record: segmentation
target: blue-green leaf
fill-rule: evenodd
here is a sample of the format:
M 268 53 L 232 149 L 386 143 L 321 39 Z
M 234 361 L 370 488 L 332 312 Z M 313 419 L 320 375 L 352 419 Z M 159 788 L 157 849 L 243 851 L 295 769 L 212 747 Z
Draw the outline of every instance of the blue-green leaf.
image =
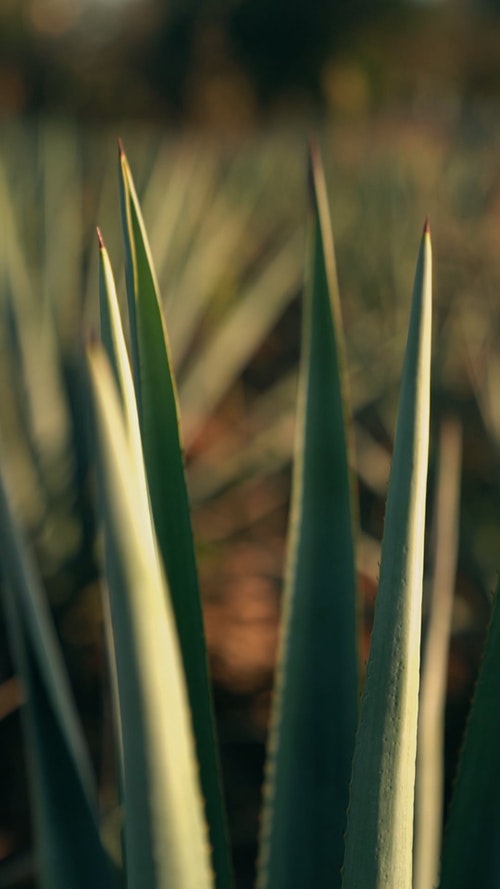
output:
M 430 234 L 426 223 L 418 258 L 400 398 L 382 547 L 380 577 L 368 663 L 353 765 L 342 889 L 411 889 L 416 745 L 417 737 L 422 589 L 427 469 L 428 465 L 432 299 Z
M 218 889 L 228 889 L 232 883 L 211 692 L 189 505 L 184 469 L 177 395 L 168 339 L 162 315 L 158 287 L 143 221 L 130 170 L 124 153 L 120 150 L 120 187 L 126 260 L 126 274 L 132 349 L 132 366 L 138 406 L 144 457 L 156 536 L 168 579 L 186 676 L 202 785 L 208 820 L 214 867 Z
M 128 889 L 212 889 L 210 855 L 191 726 L 191 718 L 178 640 L 168 587 L 159 555 L 142 473 L 138 470 L 112 372 L 102 349 L 95 345 L 89 352 L 89 359 L 96 425 L 96 446 L 100 499 L 104 530 L 107 580 L 116 664 L 116 677 L 122 735 L 125 812 L 125 843 Z
M 358 691 L 357 604 L 354 541 L 353 487 L 348 458 L 351 419 L 346 391 L 343 333 L 326 191 L 319 157 L 314 150 L 311 156 L 311 208 L 308 274 L 306 286 L 297 430 L 282 631 L 269 755 L 258 886 L 276 889 L 329 886 L 340 887 L 350 777 L 357 719 Z
M 468 722 L 444 839 L 440 889 L 470 889 L 473 885 L 485 889 L 496 889 L 500 883 L 500 852 L 498 840 L 500 829 L 500 706 L 500 581 L 496 591 L 483 659 Z
M 72 701 L 68 682 L 51 619 L 34 566 L 13 514 L 3 479 L 0 473 L 0 548 L 5 576 L 7 613 L 14 659 L 26 690 L 27 700 L 24 710 L 28 760 L 33 791 L 35 828 L 39 853 L 40 885 L 45 889 L 108 889 L 115 885 L 112 868 L 100 840 L 97 816 L 97 798 L 89 759 Z

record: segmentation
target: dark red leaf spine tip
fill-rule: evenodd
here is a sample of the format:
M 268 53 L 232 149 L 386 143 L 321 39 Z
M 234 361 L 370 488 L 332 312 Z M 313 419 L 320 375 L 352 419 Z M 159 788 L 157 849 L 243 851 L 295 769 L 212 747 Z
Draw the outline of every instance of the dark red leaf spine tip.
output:
M 99 227 L 96 227 L 96 231 L 99 247 L 101 250 L 105 249 L 105 246 L 101 231 Z
M 125 152 L 123 142 L 121 138 L 122 137 L 118 137 L 118 147 L 119 157 L 121 158 L 125 156 Z
M 424 235 L 429 234 L 430 234 L 430 228 L 429 219 L 430 218 L 426 217 L 424 225 L 423 232 Z
M 315 175 L 321 162 L 321 158 L 318 144 L 315 137 L 311 136 L 308 141 L 308 186 L 309 198 L 313 203 L 315 199 Z

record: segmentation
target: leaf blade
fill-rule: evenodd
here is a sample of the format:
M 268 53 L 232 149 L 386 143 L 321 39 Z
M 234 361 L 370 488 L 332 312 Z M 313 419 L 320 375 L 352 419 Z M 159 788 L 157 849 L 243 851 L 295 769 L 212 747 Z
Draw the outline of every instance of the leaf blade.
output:
M 7 609 L 8 625 L 15 661 L 27 693 L 23 715 L 29 755 L 30 774 L 33 790 L 35 825 L 39 852 L 41 885 L 46 889 L 85 889 L 90 885 L 105 889 L 115 885 L 111 866 L 100 839 L 97 819 L 96 794 L 88 756 L 72 702 L 67 678 L 55 634 L 34 566 L 17 525 L 3 478 L 0 471 L 0 546 L 6 577 Z
M 411 889 L 415 763 L 417 728 L 423 560 L 429 429 L 431 331 L 432 298 L 430 234 L 426 223 L 418 257 L 386 510 L 378 595 L 353 765 L 342 889 L 358 889 L 368 886 L 378 889 Z
M 460 423 L 456 418 L 448 417 L 442 421 L 440 429 L 435 503 L 434 536 L 434 566 L 430 594 L 431 600 L 421 674 L 420 704 L 417 751 L 415 810 L 414 864 L 414 889 L 427 889 L 438 885 L 442 834 L 444 779 L 444 723 L 449 653 L 458 548 L 462 435 Z
M 127 160 L 122 150 L 120 156 L 120 189 L 126 258 L 128 297 L 132 343 L 132 363 L 138 405 L 144 456 L 155 528 L 170 588 L 188 686 L 202 784 L 206 805 L 218 889 L 227 889 L 233 885 L 230 865 L 211 689 L 209 678 L 202 612 L 183 459 L 177 394 L 170 353 L 170 348 L 160 306 L 159 292 L 141 212 Z
M 127 877 L 130 889 L 164 889 L 171 886 L 210 888 L 212 884 L 202 798 L 199 790 L 188 704 L 175 625 L 152 526 L 145 518 L 143 479 L 135 464 L 109 364 L 99 347 L 95 346 L 88 352 L 96 420 L 98 467 L 106 545 L 106 572 L 114 637 L 124 764 L 125 826 Z
M 440 889 L 463 889 L 473 884 L 489 889 L 497 886 L 500 878 L 500 857 L 498 847 L 498 832 L 500 828 L 500 807 L 498 803 L 498 789 L 500 778 L 500 758 L 498 754 L 498 742 L 500 723 L 498 703 L 500 668 L 500 579 L 495 596 L 485 649 L 465 734 L 455 787 L 445 831 L 442 858 Z
M 350 417 L 347 403 L 342 324 L 326 192 L 319 156 L 311 154 L 312 200 L 309 279 L 305 297 L 303 339 L 291 513 L 277 689 L 275 693 L 271 742 L 268 757 L 268 782 L 261 845 L 259 887 L 340 886 L 345 818 L 357 719 L 358 671 L 357 656 L 357 590 L 354 548 L 355 509 L 352 494 L 353 484 L 348 464 Z

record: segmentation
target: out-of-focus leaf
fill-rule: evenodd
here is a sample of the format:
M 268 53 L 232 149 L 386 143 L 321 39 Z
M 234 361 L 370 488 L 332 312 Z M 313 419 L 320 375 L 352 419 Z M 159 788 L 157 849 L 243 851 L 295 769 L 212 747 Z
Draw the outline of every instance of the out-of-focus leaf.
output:
M 485 889 L 494 889 L 500 884 L 500 850 L 498 842 L 500 827 L 500 750 L 499 746 L 500 726 L 500 709 L 498 705 L 500 694 L 500 581 L 497 586 L 485 650 L 465 735 L 454 792 L 450 808 L 443 846 L 440 889 L 469 889 L 472 885 Z
M 86 889 L 90 886 L 100 889 L 110 889 L 115 883 L 111 866 L 100 840 L 97 818 L 96 793 L 89 760 L 71 698 L 68 682 L 50 617 L 30 555 L 23 541 L 9 502 L 3 479 L 0 473 L 0 547 L 5 575 L 7 612 L 14 657 L 27 694 L 27 702 L 24 708 L 28 758 L 33 789 L 35 827 L 39 851 L 40 885 L 46 889 Z
M 299 258 L 302 254 L 302 232 L 296 232 L 278 251 L 241 294 L 237 303 L 223 320 L 208 344 L 200 353 L 187 375 L 181 390 L 181 398 L 183 406 L 184 428 L 187 443 L 191 442 L 233 382 L 238 376 L 297 292 L 300 279 L 300 267 Z
M 103 351 L 97 345 L 89 351 L 89 358 L 96 419 L 96 436 L 99 483 L 105 537 L 106 569 L 114 642 L 124 762 L 125 834 L 127 881 L 129 889 L 209 889 L 212 885 L 208 840 L 199 783 L 188 700 L 174 617 L 151 521 L 145 521 L 143 477 L 137 471 L 112 374 Z
M 345 380 L 343 331 L 325 183 L 318 155 L 311 153 L 312 211 L 299 394 L 299 407 L 281 644 L 268 764 L 268 777 L 260 854 L 259 886 L 277 889 L 311 886 L 340 887 L 351 765 L 354 748 L 358 699 L 357 606 L 354 540 L 354 509 L 348 456 L 351 427 Z
M 132 367 L 138 405 L 144 456 L 155 529 L 169 584 L 186 676 L 203 791 L 206 807 L 217 887 L 225 889 L 232 884 L 218 756 L 202 614 L 180 435 L 177 395 L 168 340 L 161 311 L 158 288 L 141 213 L 129 167 L 124 153 L 120 150 L 120 188 L 126 260 L 126 275 L 132 347 Z
M 400 398 L 383 538 L 379 588 L 353 765 L 342 889 L 411 889 L 416 745 L 417 735 L 422 587 L 429 424 L 432 296 L 430 234 L 426 223 L 418 258 Z

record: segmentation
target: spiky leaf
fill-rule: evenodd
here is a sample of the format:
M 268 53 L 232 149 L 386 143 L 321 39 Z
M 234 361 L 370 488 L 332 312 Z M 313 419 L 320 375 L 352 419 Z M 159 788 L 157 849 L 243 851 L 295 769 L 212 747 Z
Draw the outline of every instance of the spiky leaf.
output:
M 431 247 L 429 230 L 426 224 L 418 258 L 401 390 L 384 528 L 378 595 L 353 765 L 342 889 L 411 889 L 415 768 L 418 710 L 422 586 L 429 428 L 431 329 Z
M 51 618 L 35 568 L 12 511 L 3 478 L 0 473 L 0 548 L 5 575 L 7 615 L 14 658 L 27 695 L 24 711 L 28 759 L 33 790 L 35 827 L 39 854 L 39 876 L 42 889 L 87 889 L 90 885 L 102 889 L 108 889 L 115 885 L 111 866 L 100 839 L 97 815 L 97 796 L 87 752 L 72 700 L 68 681 Z
M 357 719 L 358 687 L 357 641 L 357 606 L 353 527 L 352 483 L 348 458 L 350 419 L 345 383 L 343 331 L 325 183 L 318 154 L 314 149 L 311 155 L 311 210 L 308 277 L 305 296 L 302 355 L 293 485 L 281 643 L 268 764 L 268 779 L 262 832 L 259 886 L 280 889 L 309 886 L 340 886 L 349 785 Z
M 125 830 L 127 881 L 129 889 L 210 888 L 212 884 L 209 851 L 192 734 L 189 706 L 174 618 L 151 520 L 147 520 L 143 479 L 135 464 L 114 381 L 104 353 L 96 345 L 89 353 L 96 422 L 96 440 L 100 495 L 105 537 L 106 569 L 115 652 L 124 764 Z
M 468 889 L 473 885 L 484 889 L 496 889 L 500 883 L 500 852 L 498 842 L 500 827 L 500 709 L 498 704 L 500 693 L 500 581 L 497 587 L 484 655 L 470 713 L 444 840 L 440 889 Z
M 126 260 L 126 274 L 132 346 L 132 365 L 138 405 L 145 463 L 155 528 L 161 554 L 166 569 L 180 642 L 192 713 L 202 787 L 206 804 L 215 873 L 219 889 L 227 889 L 232 885 L 212 700 L 189 506 L 184 470 L 177 396 L 168 340 L 161 309 L 158 287 L 136 192 L 125 154 L 120 150 L 120 188 Z

